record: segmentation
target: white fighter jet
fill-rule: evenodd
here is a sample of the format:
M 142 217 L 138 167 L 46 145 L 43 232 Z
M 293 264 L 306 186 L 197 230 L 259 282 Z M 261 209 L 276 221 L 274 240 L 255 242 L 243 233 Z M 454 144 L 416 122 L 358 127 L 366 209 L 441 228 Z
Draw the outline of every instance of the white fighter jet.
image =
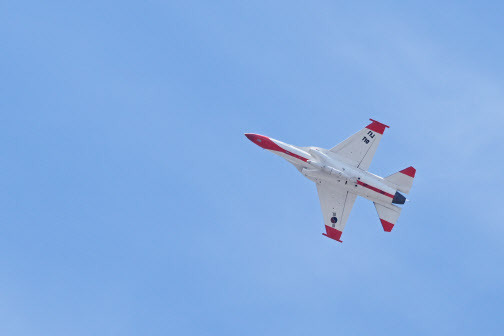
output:
M 388 126 L 370 118 L 371 123 L 367 126 L 344 141 L 329 150 L 317 147 L 301 147 L 290 145 L 263 135 L 249 133 L 245 134 L 247 138 L 257 145 L 282 157 L 291 163 L 306 177 L 316 183 L 326 231 L 323 235 L 342 243 L 341 236 L 354 203 L 357 196 L 361 196 L 373 202 L 385 232 L 390 232 L 398 220 L 401 210 L 396 204 L 405 204 L 406 198 L 400 192 L 409 193 L 417 170 L 411 166 L 385 178 L 380 177 L 367 171 L 384 132 Z

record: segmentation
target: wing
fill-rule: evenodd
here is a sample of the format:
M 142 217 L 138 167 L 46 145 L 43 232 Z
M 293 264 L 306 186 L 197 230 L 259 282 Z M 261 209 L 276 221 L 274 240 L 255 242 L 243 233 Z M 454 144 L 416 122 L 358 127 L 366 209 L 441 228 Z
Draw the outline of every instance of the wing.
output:
M 342 242 L 340 239 L 346 223 L 354 203 L 357 196 L 341 188 L 320 180 L 317 184 L 317 188 L 326 230 L 325 236 L 336 240 Z
M 390 127 L 372 119 L 369 119 L 373 122 L 367 126 L 336 146 L 330 149 L 330 151 L 336 154 L 347 163 L 359 168 L 367 171 L 369 167 L 385 129 Z

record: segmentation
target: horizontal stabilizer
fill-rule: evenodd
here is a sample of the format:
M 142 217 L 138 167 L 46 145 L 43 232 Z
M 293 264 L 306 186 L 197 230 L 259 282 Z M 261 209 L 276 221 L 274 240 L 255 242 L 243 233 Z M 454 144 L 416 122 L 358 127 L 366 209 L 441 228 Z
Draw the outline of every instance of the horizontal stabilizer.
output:
M 389 176 L 385 178 L 385 181 L 393 187 L 400 191 L 408 194 L 411 189 L 416 172 L 416 169 L 411 166 L 409 167 Z
M 393 205 L 389 205 L 385 206 L 381 204 L 375 202 L 374 204 L 376 208 L 379 217 L 384 230 L 384 231 L 388 232 L 392 232 L 391 231 L 397 221 L 399 217 L 401 212 L 401 208 Z

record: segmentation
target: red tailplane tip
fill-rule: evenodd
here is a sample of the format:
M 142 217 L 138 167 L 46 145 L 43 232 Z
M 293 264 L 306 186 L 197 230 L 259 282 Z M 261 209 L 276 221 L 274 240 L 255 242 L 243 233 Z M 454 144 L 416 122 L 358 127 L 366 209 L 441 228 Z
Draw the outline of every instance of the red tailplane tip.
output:
M 389 232 L 391 232 L 394 226 L 395 225 L 391 223 L 382 219 L 379 220 L 381 221 L 384 231 Z

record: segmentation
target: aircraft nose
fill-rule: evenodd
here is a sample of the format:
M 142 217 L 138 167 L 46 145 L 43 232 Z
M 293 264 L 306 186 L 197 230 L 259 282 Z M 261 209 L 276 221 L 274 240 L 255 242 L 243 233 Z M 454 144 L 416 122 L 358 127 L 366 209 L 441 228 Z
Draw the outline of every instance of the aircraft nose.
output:
M 243 134 L 251 141 L 254 142 L 254 137 L 257 135 L 249 133 L 248 133 Z
M 268 149 L 271 142 L 271 141 L 268 137 L 261 135 L 250 133 L 245 133 L 245 136 L 251 141 L 255 144 L 263 148 L 264 148 Z
M 258 145 L 261 145 L 265 139 L 267 137 L 265 137 L 261 135 L 250 133 L 245 133 L 245 135 L 249 140 Z

